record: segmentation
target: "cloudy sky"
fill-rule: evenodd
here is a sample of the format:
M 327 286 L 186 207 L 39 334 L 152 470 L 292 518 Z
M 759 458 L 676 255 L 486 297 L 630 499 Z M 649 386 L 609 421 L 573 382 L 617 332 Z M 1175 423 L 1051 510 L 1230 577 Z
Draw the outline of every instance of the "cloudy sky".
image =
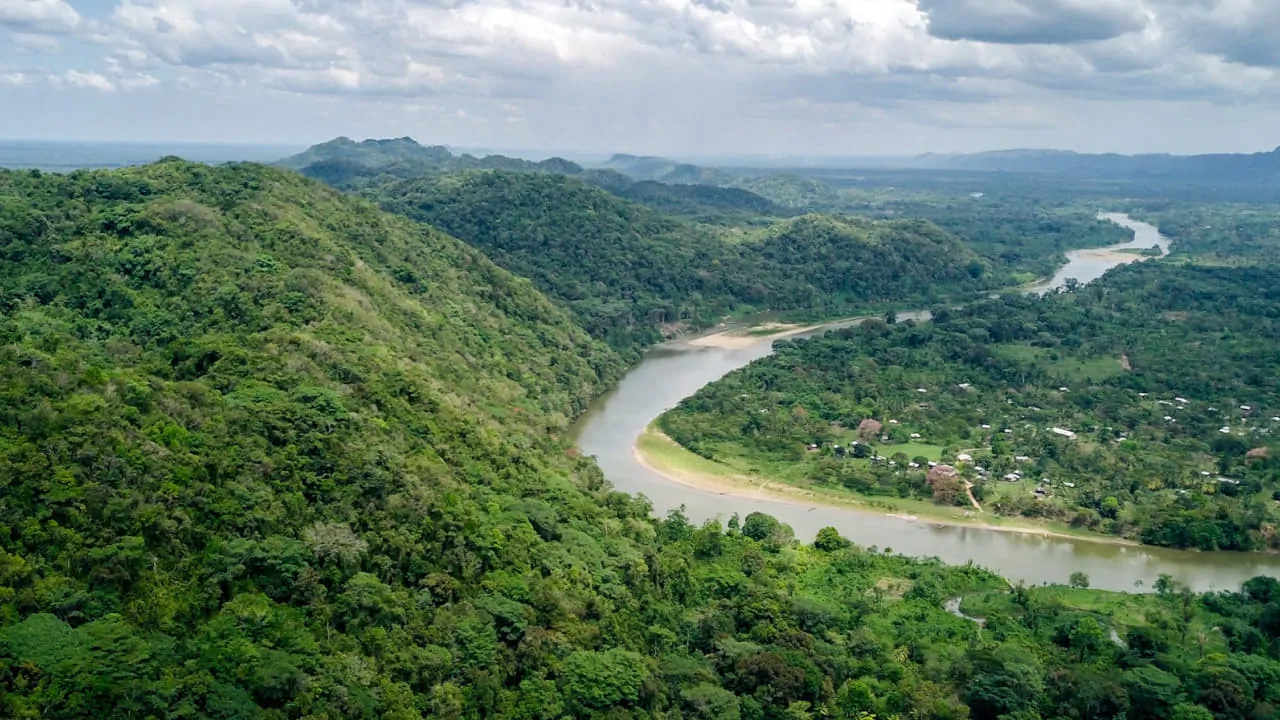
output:
M 700 155 L 732 152 L 869 154 L 1041 147 L 1124 152 L 1258 151 L 1280 146 L 1280 0 L 0 0 L 0 138 L 249 142 L 307 144 L 341 134 L 353 137 L 410 135 L 427 142 L 469 146 L 604 150 Z

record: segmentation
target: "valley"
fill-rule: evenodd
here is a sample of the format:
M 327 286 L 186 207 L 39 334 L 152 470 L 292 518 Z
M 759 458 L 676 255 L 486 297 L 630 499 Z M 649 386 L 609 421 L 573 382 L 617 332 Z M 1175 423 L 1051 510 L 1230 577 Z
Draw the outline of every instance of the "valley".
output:
M 747 174 L 644 157 L 618 156 L 603 166 L 460 154 L 407 140 L 332 141 L 284 163 L 206 165 L 168 157 L 143 166 L 62 173 L 0 170 L 0 717 L 802 720 L 1265 717 L 1280 702 L 1275 556 L 1254 550 L 1269 547 L 1264 422 L 1276 391 L 1270 384 L 1275 285 L 1264 207 L 1252 223 L 1207 230 L 1232 215 L 1220 206 L 1158 205 L 1132 196 L 1103 203 L 1052 183 L 1021 183 L 1016 193 L 935 176 L 831 184 L 796 174 Z M 1026 529 L 1027 508 L 1013 502 L 1053 475 L 1052 534 L 996 531 L 927 522 L 927 511 L 978 514 L 998 530 Z M 1175 228 L 1166 258 L 1089 250 L 1125 242 L 1146 250 L 1151 226 L 1120 226 L 1097 215 L 1099 205 Z M 942 497 L 921 491 L 928 464 L 958 462 L 964 486 L 934 481 Z M 847 452 L 864 419 L 885 421 L 867 440 L 870 458 Z M 988 482 L 975 468 L 1017 473 L 1025 464 L 1031 484 Z M 1240 481 L 1205 493 L 1202 471 Z M 1136 487 L 1121 470 L 1144 461 L 1150 470 Z M 688 449 L 642 431 L 656 423 Z M 1059 537 L 1090 531 L 1114 542 Z M 1223 549 L 1195 552 L 1134 543 Z

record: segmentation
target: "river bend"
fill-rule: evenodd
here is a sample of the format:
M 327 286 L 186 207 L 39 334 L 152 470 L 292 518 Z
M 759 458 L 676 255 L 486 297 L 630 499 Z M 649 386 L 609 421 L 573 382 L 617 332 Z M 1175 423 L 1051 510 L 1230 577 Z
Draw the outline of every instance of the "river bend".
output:
M 633 452 L 635 440 L 656 417 L 710 382 L 771 352 L 771 343 L 763 342 L 741 349 L 701 347 L 679 339 L 656 347 L 610 392 L 597 399 L 575 426 L 574 438 L 584 453 L 595 456 L 607 479 L 620 491 L 648 496 L 659 515 L 682 505 L 693 522 L 763 511 L 791 525 L 800 539 L 810 541 L 821 527 L 833 526 L 853 542 L 914 556 L 935 556 L 952 565 L 972 562 L 998 572 L 1010 580 L 1029 584 L 1065 583 L 1072 572 L 1086 572 L 1094 587 L 1115 590 L 1149 589 L 1160 574 L 1167 573 L 1196 590 L 1237 589 L 1243 581 L 1260 574 L 1280 575 L 1280 556 L 1256 553 L 1208 553 L 1113 544 L 909 521 L 859 510 L 740 497 L 697 489 L 673 482 L 639 464 Z M 1063 285 L 1069 277 L 1083 283 L 1097 279 L 1108 269 L 1140 257 L 1114 250 L 1160 247 L 1167 252 L 1168 242 L 1154 227 L 1117 213 L 1102 216 L 1134 230 L 1135 240 L 1120 246 L 1068 252 L 1068 263 L 1049 280 L 1026 288 L 1028 292 L 1040 292 Z

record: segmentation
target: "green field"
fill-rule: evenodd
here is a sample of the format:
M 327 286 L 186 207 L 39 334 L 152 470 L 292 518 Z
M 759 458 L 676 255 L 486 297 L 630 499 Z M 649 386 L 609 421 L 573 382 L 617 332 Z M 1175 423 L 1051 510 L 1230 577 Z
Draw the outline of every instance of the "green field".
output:
M 1052 375 L 1065 381 L 1074 382 L 1099 382 L 1122 374 L 1124 370 L 1118 357 L 1104 356 L 1078 358 L 1055 354 L 1050 349 L 1018 344 L 1001 344 L 990 347 L 995 355 L 1022 362 L 1034 363 L 1043 367 Z

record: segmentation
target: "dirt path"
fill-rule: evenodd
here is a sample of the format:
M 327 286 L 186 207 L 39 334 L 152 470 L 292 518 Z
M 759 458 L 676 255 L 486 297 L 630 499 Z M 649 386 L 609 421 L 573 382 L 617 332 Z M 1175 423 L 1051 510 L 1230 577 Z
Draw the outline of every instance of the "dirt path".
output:
M 972 493 L 973 483 L 966 480 L 965 483 L 965 490 L 969 500 L 973 506 L 979 512 L 985 512 Z

